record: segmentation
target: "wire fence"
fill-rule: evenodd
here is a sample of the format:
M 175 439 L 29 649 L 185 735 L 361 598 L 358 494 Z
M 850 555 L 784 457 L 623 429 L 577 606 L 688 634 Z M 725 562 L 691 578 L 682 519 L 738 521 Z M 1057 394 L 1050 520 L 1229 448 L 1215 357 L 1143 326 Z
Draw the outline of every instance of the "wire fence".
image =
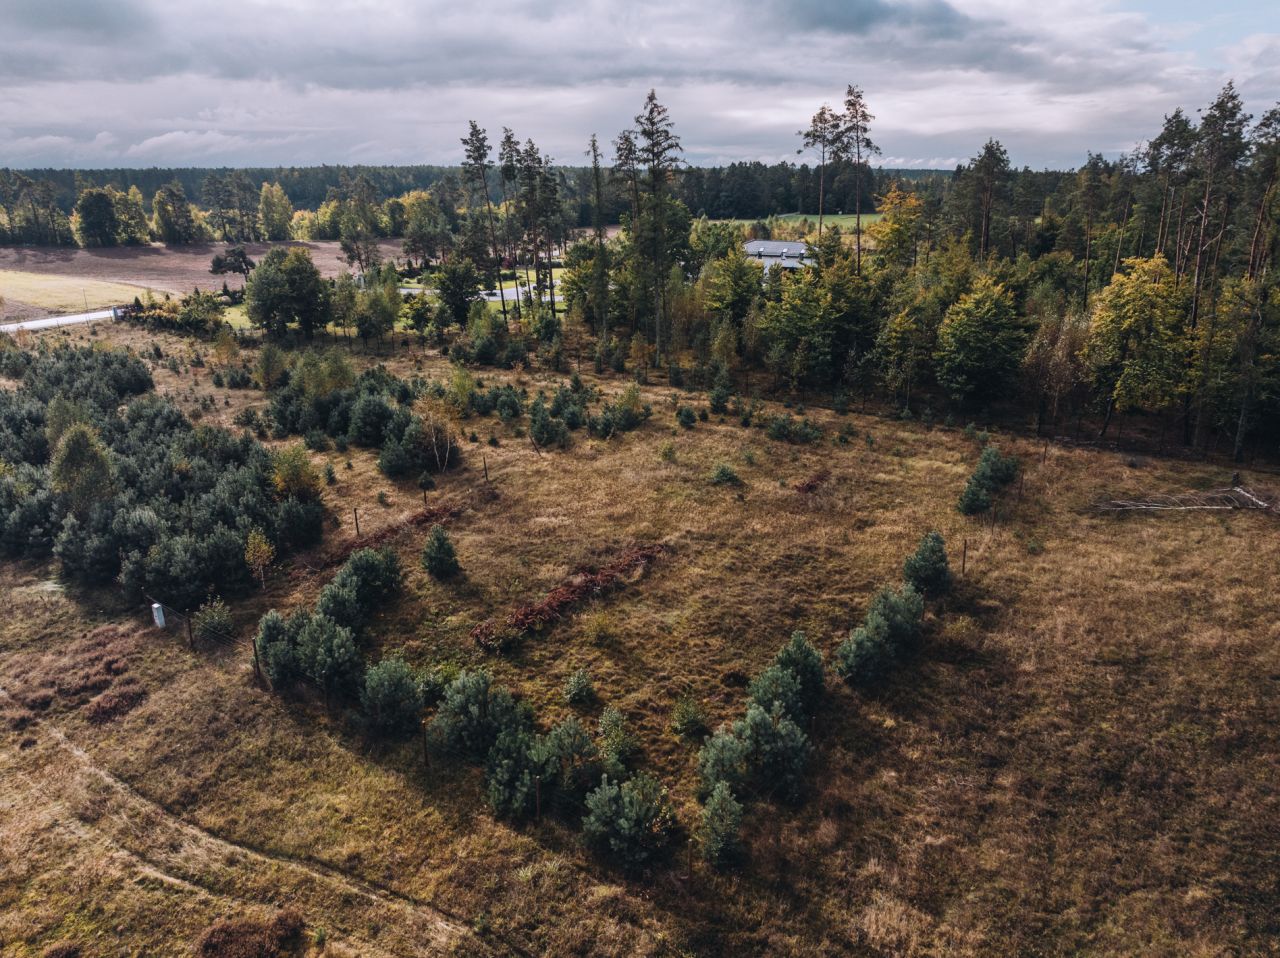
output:
M 157 605 L 162 612 L 164 629 L 174 627 L 185 631 L 189 645 L 194 648 L 197 640 L 195 615 L 175 608 L 148 595 L 147 600 L 152 604 L 148 614 L 154 624 L 161 625 L 156 621 L 155 610 Z M 199 638 L 203 641 L 208 641 L 222 648 L 237 649 L 251 649 L 253 645 L 251 641 L 223 632 L 206 622 L 199 626 Z

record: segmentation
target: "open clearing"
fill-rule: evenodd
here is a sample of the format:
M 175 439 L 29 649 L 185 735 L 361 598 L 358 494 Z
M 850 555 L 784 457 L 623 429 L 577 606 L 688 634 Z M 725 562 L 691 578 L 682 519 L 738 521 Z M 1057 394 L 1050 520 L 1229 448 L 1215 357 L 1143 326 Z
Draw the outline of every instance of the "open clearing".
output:
M 41 311 L 56 315 L 93 310 L 129 302 L 136 296 L 144 294 L 146 288 L 120 283 L 51 274 L 8 270 L 0 270 L 0 297 L 5 301 L 0 306 L 0 319 L 18 321 L 35 317 Z
M 0 593 L 0 711 L 0 954 L 28 957 L 57 941 L 80 941 L 93 954 L 188 955 L 197 933 L 215 919 L 293 905 L 330 936 L 330 954 L 783 955 L 1233 955 L 1275 953 L 1280 862 L 1280 629 L 1274 597 L 1280 530 L 1274 517 L 1247 511 L 1113 518 L 1090 508 L 1100 496 L 1216 488 L 1230 480 L 1223 468 L 996 439 L 1024 460 L 1027 484 L 994 526 L 958 516 L 953 506 L 979 450 L 961 431 L 809 409 L 827 433 L 819 445 L 791 446 L 725 420 L 675 428 L 673 398 L 702 406 L 703 398 L 656 386 L 644 390 L 655 416 L 634 434 L 541 453 L 493 417 L 468 419 L 465 468 L 441 479 L 429 501 L 461 510 L 449 526 L 465 575 L 459 583 L 435 583 L 416 563 L 427 530 L 413 528 L 393 540 L 408 576 L 403 596 L 377 617 L 371 659 L 395 650 L 413 664 L 487 665 L 551 723 L 569 713 L 560 690 L 574 669 L 589 668 L 601 701 L 581 714 L 592 724 L 602 705 L 620 707 L 641 744 L 642 762 L 671 787 L 683 824 L 694 821 L 695 749 L 668 730 L 673 702 L 687 689 L 702 702 L 713 725 L 740 713 L 745 683 L 799 627 L 828 655 L 927 528 L 944 532 L 956 571 L 967 539 L 967 569 L 942 614 L 929 616 L 924 650 L 873 694 L 850 692 L 829 675 L 827 698 L 811 730 L 816 750 L 803 805 L 754 805 L 747 817 L 748 862 L 724 876 L 677 860 L 645 879 L 629 880 L 583 853 L 575 830 L 553 821 L 513 828 L 488 813 L 477 768 L 423 763 L 418 742 L 375 747 L 316 699 L 279 699 L 256 686 L 245 650 L 186 649 L 179 636 L 148 627 L 145 609 L 121 609 L 110 594 L 68 595 L 50 581 L 51 568 L 7 566 Z M 578 566 L 604 561 L 630 542 L 664 542 L 670 549 L 645 575 L 500 659 L 481 652 L 468 635 L 475 624 L 547 591 Z M 316 453 L 339 477 L 325 495 L 343 523 L 328 543 L 350 539 L 354 505 L 366 534 L 421 508 L 422 492 L 382 477 L 369 451 Z M 59 697 L 39 711 L 18 703 L 40 675 L 75 678 L 92 633 L 103 637 L 146 696 L 128 713 L 95 725 L 81 699 Z M 214 423 L 267 400 L 257 391 L 213 389 L 206 370 L 158 365 L 157 386 L 191 411 L 200 395 L 215 396 Z M 325 580 L 299 558 L 235 611 L 244 638 L 264 610 L 310 603 Z M 162 346 L 168 356 L 190 353 L 190 341 L 116 326 L 41 333 L 43 339 Z M 441 357 L 401 345 L 379 358 L 400 374 L 447 375 Z M 480 378 L 546 388 L 565 377 L 483 371 Z M 746 481 L 740 490 L 709 485 L 707 475 L 725 462 Z M 794 485 L 825 468 L 832 478 L 811 496 Z M 583 376 L 612 393 L 625 381 Z
M 90 308 L 126 303 L 147 289 L 184 295 L 195 289 L 220 289 L 224 278 L 235 288 L 241 284 L 240 276 L 215 276 L 209 272 L 210 260 L 227 244 L 204 244 L 178 247 L 151 246 L 104 249 L 77 249 L 0 247 L 0 294 L 8 303 L 0 308 L 0 316 L 20 319 L 41 313 L 76 312 L 85 309 L 84 300 L 87 294 Z M 335 276 L 347 267 L 337 242 L 288 243 L 308 248 L 323 276 Z M 399 240 L 386 240 L 379 243 L 384 258 L 403 257 Z M 255 263 L 273 244 L 251 243 L 244 245 Z

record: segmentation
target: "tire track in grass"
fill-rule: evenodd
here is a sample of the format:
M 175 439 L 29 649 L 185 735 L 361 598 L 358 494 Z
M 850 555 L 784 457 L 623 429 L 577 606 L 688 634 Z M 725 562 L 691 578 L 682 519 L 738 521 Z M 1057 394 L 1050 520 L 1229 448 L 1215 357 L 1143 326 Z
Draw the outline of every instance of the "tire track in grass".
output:
M 400 945 L 391 954 L 445 955 L 464 945 L 467 954 L 484 954 L 490 951 L 462 921 L 435 906 L 317 860 L 298 858 L 231 842 L 174 815 L 98 764 L 85 750 L 71 741 L 60 729 L 45 720 L 25 730 L 70 759 L 77 783 L 91 789 L 94 782 L 114 800 L 94 820 L 74 811 L 75 795 L 53 794 L 32 776 L 26 777 L 29 784 L 40 793 L 47 806 L 66 808 L 73 828 L 88 827 L 108 845 L 131 858 L 140 874 L 184 890 L 198 890 L 222 900 L 265 905 L 268 900 L 222 892 L 217 885 L 282 887 L 270 873 L 281 869 L 305 887 L 297 890 L 299 899 L 317 901 L 317 896 L 304 894 L 307 885 L 330 889 L 345 908 L 361 901 L 362 913 L 346 919 L 343 924 L 388 929 Z M 384 949 L 372 942 L 360 941 L 361 953 L 377 953 Z M 201 880 L 201 867 L 220 873 L 210 880 Z M 18 704 L 8 691 L 0 686 L 0 700 Z M 44 762 L 40 769 L 53 778 L 52 763 Z M 135 843 L 151 850 L 152 854 L 131 846 Z M 321 911 L 319 904 L 304 910 Z M 340 915 L 325 914 L 329 922 Z

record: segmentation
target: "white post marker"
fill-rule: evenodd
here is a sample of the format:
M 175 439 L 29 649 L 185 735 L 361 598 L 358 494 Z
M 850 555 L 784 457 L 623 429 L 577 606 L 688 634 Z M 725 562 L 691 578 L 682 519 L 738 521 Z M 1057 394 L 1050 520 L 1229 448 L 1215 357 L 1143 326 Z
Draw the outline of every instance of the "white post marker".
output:
M 162 629 L 166 627 L 165 615 L 163 606 L 159 603 L 153 602 L 151 608 L 154 622 L 156 626 Z

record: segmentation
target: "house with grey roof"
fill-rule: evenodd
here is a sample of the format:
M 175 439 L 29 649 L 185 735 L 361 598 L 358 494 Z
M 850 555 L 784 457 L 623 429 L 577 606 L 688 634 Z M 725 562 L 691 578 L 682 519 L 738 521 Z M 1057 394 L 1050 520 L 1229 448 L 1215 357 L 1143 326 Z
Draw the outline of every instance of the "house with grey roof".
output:
M 766 272 L 775 266 L 787 269 L 798 269 L 809 264 L 809 260 L 806 257 L 807 250 L 805 242 L 793 241 L 753 240 L 744 243 L 744 250 L 748 256 L 761 262 Z

